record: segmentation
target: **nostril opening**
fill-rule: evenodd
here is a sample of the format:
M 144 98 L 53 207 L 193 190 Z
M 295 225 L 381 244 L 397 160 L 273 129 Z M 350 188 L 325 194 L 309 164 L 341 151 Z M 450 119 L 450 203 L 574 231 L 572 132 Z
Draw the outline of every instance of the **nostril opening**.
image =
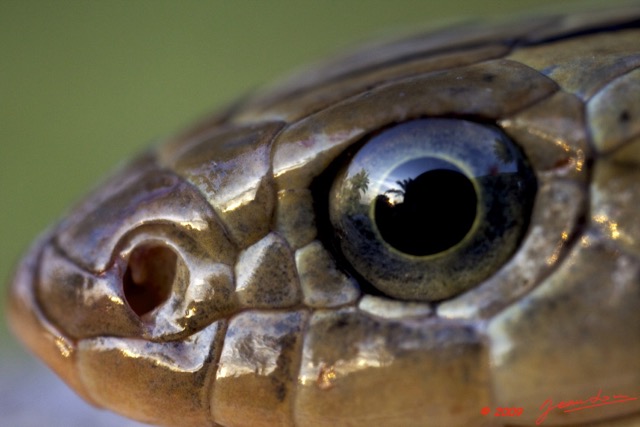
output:
M 133 311 L 139 316 L 143 316 L 156 308 L 169 298 L 176 273 L 177 256 L 174 251 L 164 246 L 156 245 L 145 245 L 137 248 L 131 252 L 123 279 L 123 289 L 126 300 Z

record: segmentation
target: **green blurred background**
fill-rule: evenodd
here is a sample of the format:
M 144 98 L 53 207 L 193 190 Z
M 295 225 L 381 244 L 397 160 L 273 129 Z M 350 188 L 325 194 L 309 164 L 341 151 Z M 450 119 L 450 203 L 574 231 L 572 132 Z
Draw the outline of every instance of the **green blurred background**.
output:
M 451 21 L 457 17 L 474 18 L 495 15 L 507 16 L 535 6 L 567 4 L 557 0 L 471 0 L 436 2 L 400 0 L 311 2 L 307 1 L 169 1 L 163 0 L 113 1 L 33 1 L 1 0 L 0 5 L 0 284 L 8 282 L 12 267 L 31 240 L 108 171 L 152 141 L 177 130 L 202 115 L 298 66 L 373 36 L 380 36 L 398 30 Z M 0 320 L 0 362 L 6 370 L 22 366 L 23 354 Z

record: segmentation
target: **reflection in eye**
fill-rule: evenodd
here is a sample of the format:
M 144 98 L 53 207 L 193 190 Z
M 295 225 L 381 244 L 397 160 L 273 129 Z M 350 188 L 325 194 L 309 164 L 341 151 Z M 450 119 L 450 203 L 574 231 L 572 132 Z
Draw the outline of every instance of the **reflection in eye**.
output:
M 441 252 L 455 245 L 468 233 L 476 217 L 477 199 L 473 185 L 460 169 L 445 160 L 429 157 L 425 157 L 409 161 L 392 170 L 380 187 L 390 187 L 375 197 L 374 213 L 375 224 L 384 240 L 393 247 L 402 252 L 413 255 L 429 255 Z
M 521 151 L 497 128 L 463 120 L 445 119 L 422 119 L 397 125 L 374 136 L 361 147 L 349 164 L 338 173 L 330 194 L 330 215 L 341 250 L 351 266 L 377 289 L 390 296 L 408 300 L 436 301 L 452 297 L 479 283 L 493 273 L 512 255 L 526 230 L 536 190 L 536 179 Z

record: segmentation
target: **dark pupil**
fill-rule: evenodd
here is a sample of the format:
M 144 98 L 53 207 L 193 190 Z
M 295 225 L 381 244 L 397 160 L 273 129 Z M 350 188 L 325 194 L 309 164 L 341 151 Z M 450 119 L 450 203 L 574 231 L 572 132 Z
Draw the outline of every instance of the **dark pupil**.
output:
M 435 158 L 418 158 L 405 163 L 394 169 L 388 178 L 392 187 L 375 198 L 375 223 L 384 240 L 399 251 L 412 255 L 423 256 L 439 253 L 455 245 L 464 238 L 472 226 L 476 216 L 477 198 L 473 183 L 456 166 L 444 160 Z

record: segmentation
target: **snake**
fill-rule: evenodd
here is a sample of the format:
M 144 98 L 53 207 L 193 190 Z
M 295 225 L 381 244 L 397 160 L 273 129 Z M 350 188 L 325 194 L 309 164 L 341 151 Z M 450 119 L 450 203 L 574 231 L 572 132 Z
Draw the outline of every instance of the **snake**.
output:
M 139 154 L 115 172 L 37 240 L 18 265 L 10 284 L 8 317 L 15 335 L 86 401 L 143 422 L 166 426 L 420 426 L 427 427 L 552 425 L 630 427 L 640 425 L 640 71 L 640 6 L 564 15 L 554 14 L 491 23 L 467 23 L 373 44 L 337 56 L 246 97 Z

